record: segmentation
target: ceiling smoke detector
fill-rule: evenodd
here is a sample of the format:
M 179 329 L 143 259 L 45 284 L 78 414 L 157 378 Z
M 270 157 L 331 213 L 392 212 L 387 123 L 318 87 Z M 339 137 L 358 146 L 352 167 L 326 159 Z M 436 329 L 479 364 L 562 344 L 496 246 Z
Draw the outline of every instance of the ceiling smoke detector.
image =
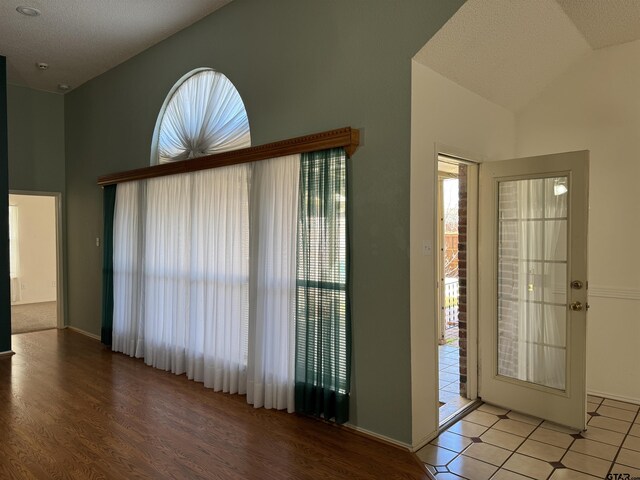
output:
M 68 91 L 70 89 L 70 85 L 64 83 L 60 83 L 59 85 L 58 83 L 58 89 L 62 91 Z
M 50 66 L 46 63 L 42 62 L 37 62 L 36 65 L 38 69 L 43 71 L 48 69 L 49 67 Z
M 39 16 L 41 12 L 37 8 L 26 6 L 17 6 L 16 11 L 26 16 L 33 17 Z

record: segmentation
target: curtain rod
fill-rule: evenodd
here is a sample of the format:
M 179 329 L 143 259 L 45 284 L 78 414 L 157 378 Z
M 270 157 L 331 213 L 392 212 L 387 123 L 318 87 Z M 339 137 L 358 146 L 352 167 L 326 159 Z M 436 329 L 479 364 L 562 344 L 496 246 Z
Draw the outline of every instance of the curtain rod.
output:
M 97 181 L 98 185 L 103 186 L 125 182 L 190 172 L 262 160 L 300 153 L 304 153 L 332 148 L 344 147 L 347 154 L 350 158 L 358 148 L 360 139 L 360 130 L 349 127 L 298 137 L 267 144 L 210 155 L 193 159 L 173 162 L 137 169 L 100 176 Z

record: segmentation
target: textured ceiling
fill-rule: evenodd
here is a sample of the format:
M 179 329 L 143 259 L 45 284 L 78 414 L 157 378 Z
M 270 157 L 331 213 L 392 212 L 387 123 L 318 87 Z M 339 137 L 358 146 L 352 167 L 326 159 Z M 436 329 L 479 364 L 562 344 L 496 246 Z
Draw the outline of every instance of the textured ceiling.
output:
M 229 3 L 232 0 L 190 0 L 186 1 L 168 0 L 0 0 L 0 55 L 7 57 L 8 82 L 40 90 L 59 92 L 57 85 L 64 82 L 74 88 L 117 65 Z M 41 10 L 39 17 L 29 17 L 19 14 L 15 8 L 20 5 L 27 5 Z M 35 65 L 39 62 L 49 63 L 49 69 L 41 72 Z
M 545 87 L 572 64 L 595 49 L 616 45 L 640 39 L 640 0 L 468 0 L 462 7 L 424 47 L 415 57 L 417 61 L 431 68 L 464 87 L 514 112 L 523 107 Z
M 574 23 L 593 49 L 603 48 L 640 39 L 640 0 L 557 0 L 567 15 Z
M 525 105 L 571 64 L 589 53 L 591 49 L 581 34 L 555 0 L 468 0 L 458 11 L 415 56 L 415 60 L 429 67 L 462 86 L 512 111 L 517 111 Z
M 521 108 L 558 74 L 592 48 L 600 48 L 640 39 L 640 0 L 468 0 L 458 12 L 414 58 L 467 88 L 494 102 L 513 110 Z M 0 0 L 0 54 L 7 57 L 9 82 L 41 90 L 59 92 L 57 85 L 64 82 L 74 88 L 113 67 L 227 4 L 232 0 L 55 0 Z M 15 10 L 18 5 L 28 5 L 39 9 L 43 15 L 32 18 L 21 15 Z M 39 61 L 50 64 L 49 70 L 41 71 L 35 66 Z

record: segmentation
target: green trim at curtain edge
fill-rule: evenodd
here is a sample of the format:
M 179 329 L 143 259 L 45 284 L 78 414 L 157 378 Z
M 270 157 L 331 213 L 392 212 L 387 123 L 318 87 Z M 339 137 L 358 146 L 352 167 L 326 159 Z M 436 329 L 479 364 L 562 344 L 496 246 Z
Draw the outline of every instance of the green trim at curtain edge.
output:
M 113 275 L 113 228 L 115 208 L 116 192 L 116 184 L 105 186 L 103 192 L 103 256 L 102 279 L 102 311 L 101 334 L 101 342 L 110 347 L 112 343 L 113 315 L 114 304 Z

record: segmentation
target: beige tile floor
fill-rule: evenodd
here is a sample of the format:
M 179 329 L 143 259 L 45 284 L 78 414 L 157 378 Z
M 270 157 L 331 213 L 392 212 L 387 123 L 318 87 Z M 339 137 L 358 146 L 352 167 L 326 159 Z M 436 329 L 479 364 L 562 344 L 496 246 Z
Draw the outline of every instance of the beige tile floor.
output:
M 466 479 L 471 480 L 533 479 L 544 480 L 581 480 L 615 478 L 640 478 L 640 418 L 638 405 L 590 396 L 588 402 L 589 421 L 587 430 L 581 433 L 532 417 L 486 404 L 482 405 L 446 430 L 437 438 L 417 452 L 418 457 L 424 462 L 429 472 L 438 480 Z M 616 477 L 608 474 L 629 474 Z

